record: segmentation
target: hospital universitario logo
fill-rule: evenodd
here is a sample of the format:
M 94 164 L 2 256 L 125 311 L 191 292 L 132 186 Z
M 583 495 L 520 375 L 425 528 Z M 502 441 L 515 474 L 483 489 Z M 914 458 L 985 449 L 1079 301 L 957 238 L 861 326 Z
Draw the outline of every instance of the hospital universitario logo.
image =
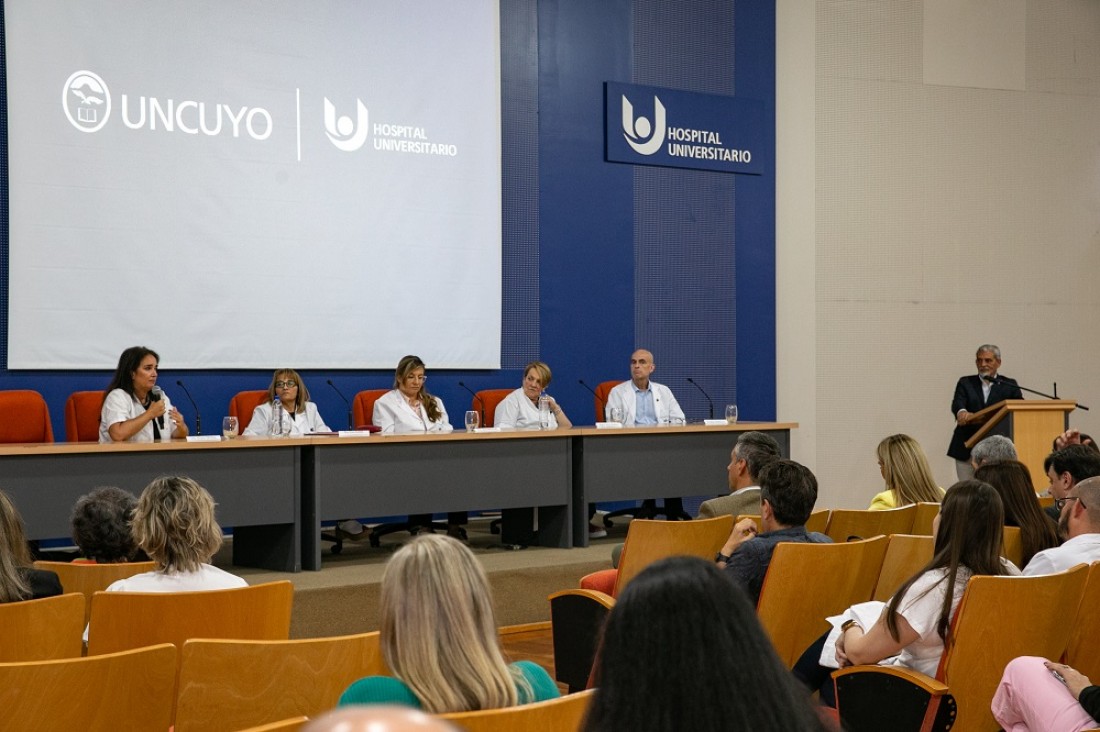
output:
M 100 130 L 107 122 L 111 113 L 111 97 L 108 87 L 101 77 L 91 71 L 81 70 L 72 74 L 64 84 L 62 102 L 66 116 L 71 124 L 79 131 L 91 133 Z
M 335 106 L 326 96 L 324 102 L 324 125 L 326 134 L 331 143 L 341 151 L 350 152 L 357 150 L 365 143 L 369 132 L 368 121 L 368 110 L 361 100 L 356 99 L 357 107 L 357 121 L 353 121 L 348 115 L 342 115 L 337 118 Z
M 665 139 L 667 129 L 665 108 L 660 99 L 654 96 L 654 120 L 652 124 L 645 116 L 634 117 L 633 105 L 624 94 L 622 100 L 622 127 L 625 140 L 636 153 L 643 155 L 652 155 L 660 149 Z

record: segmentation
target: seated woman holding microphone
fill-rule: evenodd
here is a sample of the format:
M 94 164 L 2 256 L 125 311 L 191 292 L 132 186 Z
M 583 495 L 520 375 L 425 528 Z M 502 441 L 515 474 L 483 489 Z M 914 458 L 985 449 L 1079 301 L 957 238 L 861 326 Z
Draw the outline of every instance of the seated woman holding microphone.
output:
M 441 398 L 430 395 L 425 388 L 426 372 L 424 361 L 414 355 L 407 355 L 400 360 L 395 371 L 394 388 L 376 400 L 373 409 L 372 422 L 384 434 L 447 433 L 454 431 Z M 462 539 L 467 537 L 461 526 L 467 522 L 467 515 L 465 511 L 448 513 L 448 535 Z M 414 536 L 422 529 L 431 530 L 431 514 L 409 515 L 408 525 Z
M 261 436 L 276 434 L 297 436 L 330 431 L 323 421 L 316 406 L 310 399 L 309 391 L 296 371 L 288 368 L 275 370 L 268 390 L 267 401 L 256 407 L 244 435 Z M 281 414 L 275 411 L 277 403 Z
M 497 405 L 494 416 L 494 424 L 501 429 L 541 429 L 539 400 L 543 395 L 543 390 L 550 385 L 552 375 L 549 366 L 542 361 L 533 361 L 525 367 L 523 385 L 511 393 Z M 572 424 L 560 406 L 552 396 L 545 395 L 548 401 L 549 413 L 549 430 L 572 428 Z
M 174 439 L 188 436 L 188 429 L 181 415 L 171 404 L 167 396 L 156 385 L 158 373 L 159 354 L 143 345 L 126 349 L 121 355 L 115 373 L 107 389 L 101 413 L 99 443 L 122 442 L 151 442 L 164 438 L 165 431 Z

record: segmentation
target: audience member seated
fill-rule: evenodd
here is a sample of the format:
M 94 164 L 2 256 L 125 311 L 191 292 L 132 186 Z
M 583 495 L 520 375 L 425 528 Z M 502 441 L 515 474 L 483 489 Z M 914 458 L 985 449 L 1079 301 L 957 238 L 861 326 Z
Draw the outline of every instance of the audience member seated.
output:
M 582 727 L 585 732 L 628 730 L 633 732 L 693 730 L 825 730 L 806 694 L 799 688 L 777 656 L 743 590 L 707 561 L 689 557 L 674 557 L 649 565 L 626 588 L 608 617 L 594 672 L 596 691 Z
M 229 589 L 247 586 L 245 580 L 211 565 L 210 561 L 221 546 L 222 532 L 215 519 L 215 502 L 209 493 L 193 479 L 180 476 L 163 476 L 155 479 L 144 489 L 134 510 L 133 535 L 138 545 L 156 564 L 156 570 L 116 581 L 106 591 L 145 592 L 172 592 Z
M 945 646 L 954 612 L 972 575 L 1018 575 L 1020 570 L 1000 557 L 1003 536 L 1004 512 L 1000 497 L 992 486 L 976 479 L 957 482 L 947 492 L 939 513 L 933 522 L 934 554 L 928 565 L 904 583 L 887 603 L 871 601 L 854 606 L 837 618 L 829 618 L 834 629 L 810 646 L 795 665 L 793 673 L 812 690 L 820 690 L 822 703 L 835 706 L 835 695 L 830 673 L 837 668 L 850 665 L 875 664 L 903 666 L 934 677 Z
M 1044 459 L 1044 469 L 1050 481 L 1049 494 L 1057 501 L 1061 500 L 1071 491 L 1075 484 L 1088 478 L 1100 476 L 1100 452 L 1091 447 L 1077 444 L 1053 452 Z M 1054 521 L 1060 521 L 1060 507 L 1052 506 L 1045 510 Z
M 1084 445 L 1100 452 L 1100 448 L 1092 437 L 1075 429 L 1069 429 L 1054 439 L 1052 449 L 1056 451 L 1072 445 Z
M 384 705 L 373 705 L 368 707 L 356 706 L 340 708 L 326 713 L 310 721 L 302 728 L 302 732 L 461 732 L 457 727 L 445 720 L 408 707 Z
M 6 493 L 0 490 L 0 602 L 4 603 L 43 598 L 63 594 L 58 576 L 53 572 L 34 569 L 22 518 Z
M 399 549 L 389 561 L 381 581 L 380 642 L 383 658 L 394 677 L 373 676 L 356 681 L 342 694 L 339 704 L 396 704 L 419 708 L 432 713 L 459 712 L 507 707 L 559 697 L 558 687 L 543 668 L 526 660 L 507 665 L 501 648 L 489 585 L 485 573 L 471 551 L 458 540 L 440 535 L 422 534 Z
M 1042 575 L 1060 572 L 1079 564 L 1100 561 L 1100 476 L 1079 481 L 1061 498 L 1054 503 L 1060 513 L 1059 530 L 1067 539 L 1062 545 L 1039 552 L 1027 563 L 1023 573 L 1027 575 Z
M 753 605 L 757 603 L 774 549 L 780 542 L 825 543 L 832 541 L 826 536 L 816 532 L 807 532 L 804 524 L 814 509 L 818 491 L 816 478 L 808 468 L 791 460 L 777 460 L 766 465 L 759 476 L 761 485 L 760 524 L 763 532 L 758 535 L 755 520 L 747 518 L 735 524 L 729 538 L 717 555 L 716 562 L 745 589 Z
M 132 533 L 131 523 L 137 499 L 132 493 L 113 486 L 97 488 L 78 499 L 73 508 L 71 517 L 72 537 L 83 557 L 85 561 L 103 564 L 136 561 L 139 551 Z
M 1025 656 L 1014 659 L 1007 665 L 991 706 L 994 717 L 1005 732 L 1076 732 L 1100 726 L 1100 686 L 1093 685 L 1088 678 L 1071 667 L 1040 658 Z
M 1010 439 L 1003 435 L 992 435 L 977 443 L 971 452 L 971 465 L 975 470 L 985 464 L 1004 461 L 1017 460 L 1018 456 L 1014 445 Z
M 730 494 L 705 501 L 700 505 L 699 518 L 712 518 L 724 515 L 758 514 L 760 510 L 760 491 L 758 477 L 764 466 L 781 457 L 779 445 L 769 434 L 750 430 L 739 435 L 731 451 L 731 459 L 727 469 Z
M 1019 527 L 1022 552 L 1021 566 L 1026 566 L 1036 553 L 1058 546 L 1061 542 L 1055 523 L 1043 512 L 1034 489 L 1029 470 L 1024 464 L 1014 460 L 987 463 L 976 469 L 975 478 L 993 486 L 1001 497 L 1005 513 L 1005 525 Z
M 941 502 L 944 491 L 938 487 L 934 479 L 924 451 L 916 440 L 906 434 L 894 434 L 882 440 L 877 447 L 878 464 L 887 489 L 876 495 L 869 506 L 869 510 L 882 510 L 898 508 L 920 502 Z

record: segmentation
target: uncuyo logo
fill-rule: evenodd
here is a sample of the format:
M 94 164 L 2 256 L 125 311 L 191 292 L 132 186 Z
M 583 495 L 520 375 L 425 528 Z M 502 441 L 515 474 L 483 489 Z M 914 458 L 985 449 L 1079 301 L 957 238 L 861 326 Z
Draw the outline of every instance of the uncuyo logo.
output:
M 64 84 L 62 95 L 62 105 L 69 122 L 78 130 L 89 133 L 99 131 L 109 119 L 111 111 L 111 97 L 108 87 L 101 77 L 85 69 L 72 74 Z
M 660 149 L 666 136 L 666 115 L 665 108 L 659 98 L 654 95 L 654 120 L 653 124 L 644 116 L 634 117 L 633 106 L 624 94 L 622 100 L 622 125 L 625 139 L 633 150 L 642 155 L 652 155 Z
M 362 101 L 357 98 L 357 119 L 354 123 L 351 118 L 345 115 L 337 118 L 335 106 L 326 96 L 324 102 L 324 123 L 326 134 L 333 145 L 342 151 L 349 152 L 357 150 L 364 144 L 369 133 L 368 122 L 368 111 Z

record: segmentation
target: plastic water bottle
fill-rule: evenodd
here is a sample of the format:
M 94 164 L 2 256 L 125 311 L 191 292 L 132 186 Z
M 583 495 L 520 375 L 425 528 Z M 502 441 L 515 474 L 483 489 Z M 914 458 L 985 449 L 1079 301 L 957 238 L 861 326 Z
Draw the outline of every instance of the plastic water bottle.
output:
M 285 435 L 284 428 L 284 410 L 279 399 L 275 399 L 272 404 L 272 410 L 271 431 L 273 436 L 281 437 Z
M 539 397 L 538 405 L 540 425 L 540 429 L 545 430 L 549 430 L 551 425 L 550 398 L 544 394 Z

